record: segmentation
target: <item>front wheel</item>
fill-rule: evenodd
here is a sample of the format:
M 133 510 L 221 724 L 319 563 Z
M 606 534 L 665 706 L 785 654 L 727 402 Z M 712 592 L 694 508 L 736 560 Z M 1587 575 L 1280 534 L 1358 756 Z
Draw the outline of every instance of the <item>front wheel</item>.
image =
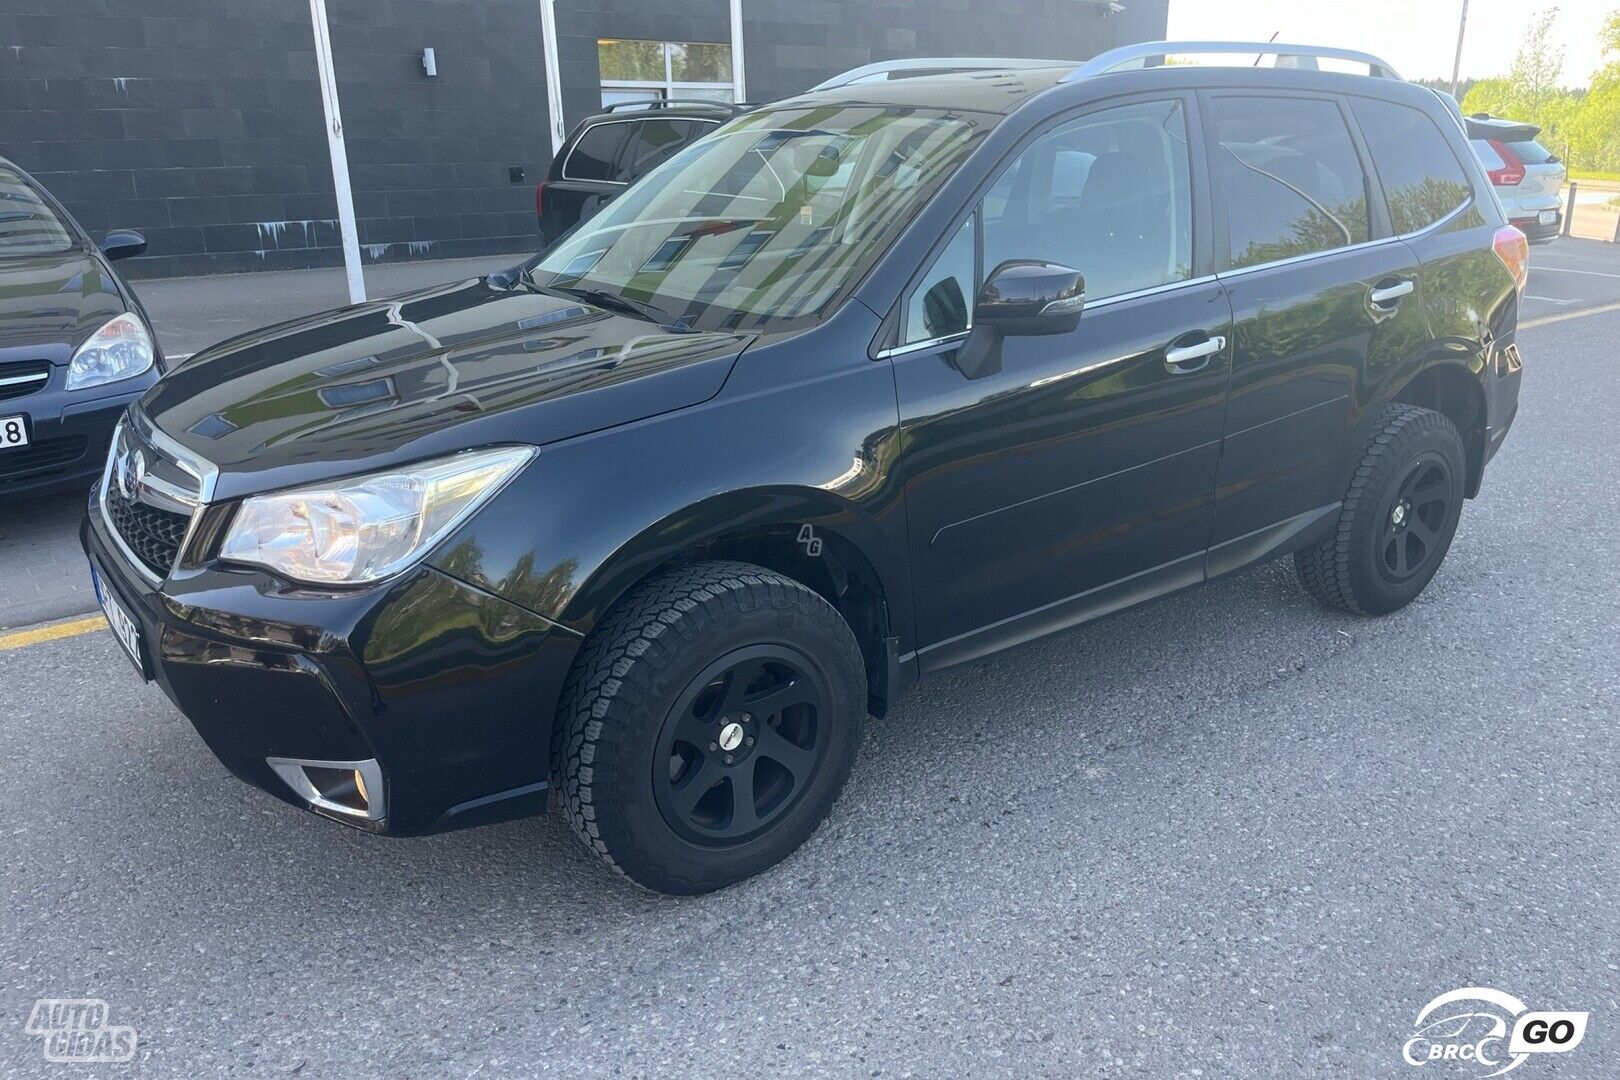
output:
M 1420 594 L 1437 571 L 1451 543 L 1460 517 L 1464 490 L 1465 462 L 1462 443 L 1452 422 L 1439 412 L 1408 405 L 1390 405 L 1379 419 L 1345 497 L 1335 532 L 1316 546 L 1296 553 L 1295 563 L 1300 582 L 1323 606 L 1370 615 L 1386 614 L 1404 606 Z
M 638 586 L 610 612 L 583 648 L 563 695 L 558 769 L 571 825 L 600 858 L 646 888 L 665 893 L 691 894 L 711 891 L 762 871 L 801 845 L 825 817 L 850 772 L 865 724 L 866 677 L 859 646 L 839 613 L 821 596 L 790 578 L 751 564 L 711 561 L 667 573 Z

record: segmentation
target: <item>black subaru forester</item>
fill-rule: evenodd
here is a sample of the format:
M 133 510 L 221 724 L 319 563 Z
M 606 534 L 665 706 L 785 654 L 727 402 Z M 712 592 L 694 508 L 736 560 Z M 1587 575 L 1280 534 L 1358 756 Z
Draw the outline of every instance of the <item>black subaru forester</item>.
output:
M 916 678 L 1284 554 L 1325 606 L 1377 616 L 1408 604 L 1431 580 L 1514 415 L 1522 370 L 1514 338 L 1528 248 L 1506 221 L 1451 105 L 1372 58 L 1325 48 L 1155 44 L 1120 49 L 1077 68 L 1025 63 L 824 88 L 738 117 L 658 168 L 544 255 L 511 271 L 279 325 L 217 345 L 170 372 L 126 414 L 81 533 L 108 617 L 143 678 L 155 679 L 233 773 L 294 804 L 377 833 L 419 833 L 538 812 L 556 784 L 576 832 L 600 858 L 643 886 L 676 894 L 709 891 L 770 867 L 812 834 L 847 778 L 866 724 Z M 1286 56 L 1276 67 L 1162 65 L 1164 53 L 1247 51 Z M 1318 60 L 1362 60 L 1370 74 L 1318 71 Z

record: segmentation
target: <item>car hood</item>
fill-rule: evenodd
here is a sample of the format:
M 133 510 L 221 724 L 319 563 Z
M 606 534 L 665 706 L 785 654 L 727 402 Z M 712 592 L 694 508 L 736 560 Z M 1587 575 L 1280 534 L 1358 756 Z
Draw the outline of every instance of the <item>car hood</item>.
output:
M 65 365 L 78 345 L 109 319 L 127 309 L 117 284 L 98 258 L 82 249 L 60 254 L 0 258 L 0 360 L 45 359 Z
M 587 304 L 481 278 L 443 285 L 273 326 L 210 347 L 167 374 L 142 398 L 139 408 L 162 432 L 219 470 L 213 496 L 224 498 L 366 472 L 478 446 L 515 442 L 538 445 L 700 403 L 717 394 L 751 336 L 725 333 L 677 333 Z

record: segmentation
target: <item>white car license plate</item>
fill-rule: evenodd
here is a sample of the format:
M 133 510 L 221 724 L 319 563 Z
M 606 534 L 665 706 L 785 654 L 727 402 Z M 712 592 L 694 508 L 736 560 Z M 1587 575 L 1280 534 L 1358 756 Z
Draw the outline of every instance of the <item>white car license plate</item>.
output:
M 1548 225 L 1553 224 L 1556 220 L 1556 211 L 1550 210 L 1539 211 L 1538 219 L 1538 223 L 1542 225 Z
M 108 586 L 103 581 L 98 568 L 92 561 L 91 566 L 92 580 L 100 605 L 112 631 L 143 679 L 147 678 L 141 646 L 141 634 L 139 626 L 124 609 Z
M 0 416 L 0 450 L 27 446 L 29 442 L 26 417 L 21 415 Z

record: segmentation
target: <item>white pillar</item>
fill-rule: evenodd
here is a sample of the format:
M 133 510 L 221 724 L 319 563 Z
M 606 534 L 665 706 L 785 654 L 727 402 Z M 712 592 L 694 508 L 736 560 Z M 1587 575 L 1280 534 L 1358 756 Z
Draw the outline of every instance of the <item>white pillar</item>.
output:
M 730 27 L 734 101 L 740 103 L 746 100 L 744 45 L 742 22 L 742 0 L 730 0 Z
M 310 7 L 316 57 L 326 125 L 350 302 L 358 303 L 366 299 L 353 203 L 326 11 L 325 0 L 310 0 Z
M 555 0 L 539 0 L 541 12 L 542 29 L 543 61 L 545 69 L 549 129 L 553 156 L 560 152 L 566 136 L 559 65 L 555 8 Z

